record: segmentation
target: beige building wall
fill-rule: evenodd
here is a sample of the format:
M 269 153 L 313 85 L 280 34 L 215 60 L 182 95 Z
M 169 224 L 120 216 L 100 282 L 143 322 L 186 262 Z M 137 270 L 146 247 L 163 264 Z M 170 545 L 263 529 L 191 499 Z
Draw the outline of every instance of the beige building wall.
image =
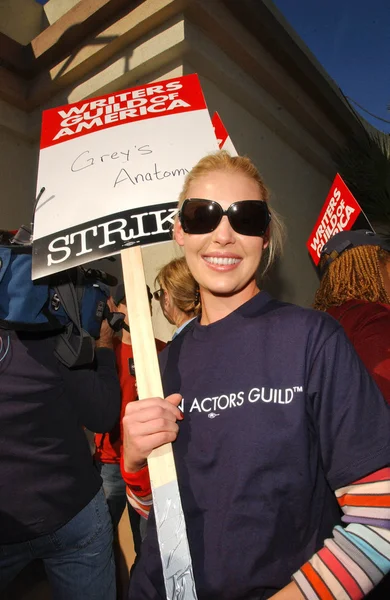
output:
M 43 11 L 42 6 L 38 4 L 35 0 L 0 0 L 0 31 L 21 44 L 26 45 L 35 37 L 39 34 L 42 28 L 43 20 Z
M 48 24 L 52 24 L 65 14 L 79 2 L 79 0 L 49 0 L 44 6 L 44 11 L 48 21 Z
M 21 223 L 28 222 L 31 218 L 31 209 L 34 201 L 37 159 L 37 140 L 28 135 L 28 114 L 11 104 L 0 99 L 0 228 L 11 229 L 17 229 Z M 41 31 L 45 20 L 42 6 L 34 0 L 0 0 L 0 34 L 4 34 L 24 46 L 28 45 Z M 13 84 L 10 80 L 8 85 Z
M 0 184 L 1 188 L 0 213 L 0 228 L 9 229 L 17 229 L 23 223 L 29 224 L 35 197 L 36 165 L 37 153 L 36 144 L 19 137 L 15 133 L 0 127 Z

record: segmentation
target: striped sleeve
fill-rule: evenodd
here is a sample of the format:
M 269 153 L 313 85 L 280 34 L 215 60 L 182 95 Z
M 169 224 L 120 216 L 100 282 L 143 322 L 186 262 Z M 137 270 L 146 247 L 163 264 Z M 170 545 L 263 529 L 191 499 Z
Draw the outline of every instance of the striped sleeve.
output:
M 337 525 L 333 531 L 333 538 L 325 540 L 324 547 L 318 552 L 292 576 L 306 600 L 359 600 L 368 594 L 390 570 L 390 468 L 384 468 L 343 488 L 336 490 L 335 494 L 344 514 L 342 520 L 348 525 L 344 528 Z
M 122 477 L 126 484 L 126 493 L 128 501 L 133 507 L 142 517 L 147 518 L 149 514 L 152 504 L 152 494 L 148 467 L 146 466 L 135 473 L 129 473 L 125 471 L 123 457 L 122 455 L 120 463 Z
M 126 490 L 127 498 L 132 507 L 144 518 L 148 518 L 150 510 L 152 506 L 152 494 L 142 497 L 142 498 L 138 496 L 127 486 Z

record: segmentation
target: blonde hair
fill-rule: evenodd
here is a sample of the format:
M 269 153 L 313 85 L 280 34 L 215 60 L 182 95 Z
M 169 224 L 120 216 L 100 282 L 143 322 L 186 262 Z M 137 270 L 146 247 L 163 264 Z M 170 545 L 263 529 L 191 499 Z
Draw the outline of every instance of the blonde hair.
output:
M 390 303 L 390 299 L 386 291 L 381 270 L 381 266 L 389 260 L 390 254 L 377 246 L 366 245 L 368 246 L 360 246 L 346 250 L 330 264 L 323 277 L 315 296 L 314 309 L 325 311 L 332 306 L 339 306 L 352 299 L 364 300 L 372 302 Z M 327 261 L 329 255 L 324 255 L 321 260 L 320 267 Z
M 190 318 L 199 314 L 201 309 L 198 290 L 198 285 L 191 273 L 184 257 L 174 259 L 160 269 L 155 279 L 155 283 L 168 292 L 173 304 Z
M 269 211 L 271 215 L 271 223 L 269 227 L 269 244 L 262 257 L 261 268 L 261 274 L 264 275 L 277 257 L 281 255 L 283 247 L 285 232 L 284 226 L 280 217 L 277 213 L 269 204 L 269 192 L 258 170 L 250 159 L 244 156 L 231 156 L 227 151 L 220 151 L 206 156 L 199 161 L 186 176 L 182 190 L 179 197 L 178 208 L 180 208 L 184 201 L 188 196 L 189 188 L 193 182 L 210 173 L 217 171 L 224 171 L 232 173 L 239 173 L 248 177 L 256 182 L 260 188 L 262 199 L 267 202 Z

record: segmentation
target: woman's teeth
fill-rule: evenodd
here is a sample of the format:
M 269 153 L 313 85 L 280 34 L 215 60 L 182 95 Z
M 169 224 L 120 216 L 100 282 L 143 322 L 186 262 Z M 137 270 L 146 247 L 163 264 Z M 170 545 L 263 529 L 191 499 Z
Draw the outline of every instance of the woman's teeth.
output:
M 216 265 L 231 265 L 236 264 L 241 261 L 237 258 L 233 258 L 213 257 L 204 257 L 205 261 Z

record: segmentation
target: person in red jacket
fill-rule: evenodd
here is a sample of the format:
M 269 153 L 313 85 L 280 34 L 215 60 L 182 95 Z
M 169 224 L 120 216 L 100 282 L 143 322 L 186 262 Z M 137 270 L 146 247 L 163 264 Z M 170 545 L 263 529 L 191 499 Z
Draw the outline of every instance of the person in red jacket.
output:
M 120 416 L 114 427 L 109 433 L 95 434 L 95 452 L 94 456 L 95 464 L 98 469 L 103 480 L 103 487 L 115 531 L 118 526 L 124 510 L 127 503 L 133 536 L 135 553 L 138 554 L 146 523 L 146 519 L 142 519 L 140 515 L 126 500 L 126 485 L 121 476 L 120 465 L 123 443 L 123 435 L 122 420 L 128 403 L 137 400 L 138 396 L 134 369 L 133 354 L 127 316 L 127 309 L 124 285 L 119 283 L 113 296 L 113 300 L 119 311 L 125 314 L 124 325 L 119 336 L 114 338 L 114 350 L 121 391 L 121 403 Z M 157 352 L 165 348 L 165 343 L 160 340 L 156 339 Z M 151 303 L 152 295 L 148 286 L 148 296 Z
M 340 232 L 331 238 L 324 247 L 321 254 L 320 268 L 321 282 L 315 297 L 314 308 L 327 312 L 339 321 L 367 369 L 376 382 L 386 400 L 390 405 L 390 241 L 385 238 L 370 231 L 358 230 Z

